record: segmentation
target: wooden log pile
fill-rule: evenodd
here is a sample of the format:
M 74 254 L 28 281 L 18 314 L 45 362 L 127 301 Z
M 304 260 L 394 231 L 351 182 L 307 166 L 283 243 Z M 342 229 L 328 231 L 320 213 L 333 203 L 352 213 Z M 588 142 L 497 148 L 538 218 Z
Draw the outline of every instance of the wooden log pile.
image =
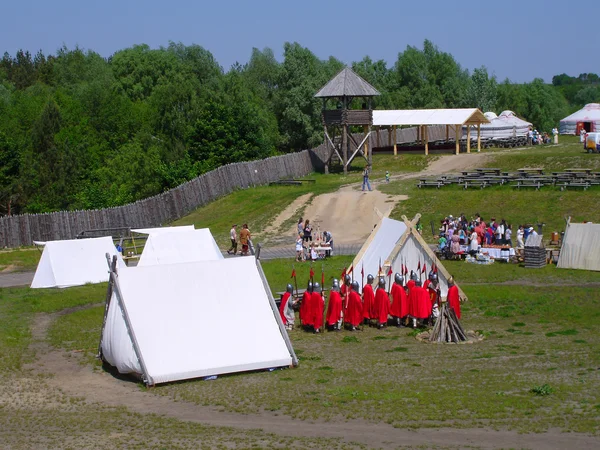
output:
M 536 236 L 531 236 L 527 239 L 524 250 L 524 263 L 526 268 L 543 268 L 546 264 L 546 250 L 543 245 L 543 235 L 538 235 Z
M 436 342 L 457 343 L 467 341 L 467 336 L 460 323 L 453 309 L 449 307 L 448 303 L 446 302 L 441 305 L 440 314 L 433 328 L 430 333 L 429 340 L 431 342 Z

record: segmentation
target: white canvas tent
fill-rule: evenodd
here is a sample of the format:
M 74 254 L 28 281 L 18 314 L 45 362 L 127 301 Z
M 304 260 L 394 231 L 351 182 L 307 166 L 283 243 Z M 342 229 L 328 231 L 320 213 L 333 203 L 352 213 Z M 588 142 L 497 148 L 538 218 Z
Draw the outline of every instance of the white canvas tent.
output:
M 481 139 L 508 138 L 522 136 L 526 136 L 532 124 L 516 116 L 514 112 L 507 110 L 502 112 L 499 116 L 492 112 L 487 112 L 484 114 L 490 123 L 481 125 Z
M 136 233 L 143 234 L 153 235 L 166 233 L 179 232 L 186 232 L 194 230 L 194 225 L 183 225 L 185 226 L 162 227 L 150 228 L 132 229 L 131 231 Z
M 88 283 L 98 283 L 108 281 L 109 277 L 106 257 L 106 253 L 117 256 L 117 263 L 119 268 L 124 268 L 125 264 L 121 256 L 117 251 L 110 236 L 84 239 L 47 241 L 33 279 L 31 288 L 42 288 L 79 286 Z
M 150 233 L 138 262 L 138 266 L 142 266 L 200 261 L 219 260 L 224 258 L 208 228 L 203 229 L 169 232 Z
M 352 264 L 353 269 L 356 277 L 363 269 L 365 277 L 369 274 L 378 277 L 379 265 L 385 263 L 391 251 L 394 247 L 407 228 L 404 222 L 391 219 L 387 217 L 382 218 L 363 245 L 361 249 L 357 254 Z
M 580 130 L 584 129 L 588 132 L 596 132 L 600 131 L 600 103 L 591 103 L 585 105 L 582 109 L 566 117 L 560 121 L 559 128 L 559 134 L 565 134 L 578 135 Z
M 106 312 L 101 334 L 100 351 L 102 358 L 121 373 L 138 374 L 147 385 L 236 372 L 297 365 L 297 360 L 258 260 L 254 258 L 236 258 L 222 260 L 130 268 L 117 274 L 111 274 Z
M 600 271 L 600 224 L 586 223 L 572 223 L 568 222 L 557 264 L 557 268 L 565 268 L 591 270 Z

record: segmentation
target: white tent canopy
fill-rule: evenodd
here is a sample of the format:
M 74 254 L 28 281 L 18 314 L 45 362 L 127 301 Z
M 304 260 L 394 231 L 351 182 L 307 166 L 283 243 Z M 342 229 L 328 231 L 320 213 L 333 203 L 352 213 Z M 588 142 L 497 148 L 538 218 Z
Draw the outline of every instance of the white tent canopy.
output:
M 557 264 L 557 268 L 565 268 L 591 270 L 600 271 L 600 224 L 584 223 L 568 223 Z
M 488 119 L 476 108 L 467 108 L 463 109 L 434 109 L 412 110 L 373 110 L 373 126 L 391 126 L 428 125 L 475 125 L 479 123 L 488 123 Z
M 199 262 L 129 268 L 111 279 L 112 295 L 103 327 L 100 346 L 103 359 L 123 373 L 139 374 L 148 385 L 229 373 L 295 365 L 297 360 L 258 261 L 252 257 Z
M 177 232 L 183 232 L 190 231 L 194 230 L 194 225 L 185 225 L 183 226 L 164 227 L 150 228 L 133 229 L 130 231 L 142 234 L 149 234 L 147 235 L 155 234 L 159 234 Z
M 492 112 L 486 112 L 485 116 L 490 120 L 490 124 L 481 124 L 481 138 L 487 139 L 500 138 L 507 138 L 521 136 L 526 136 L 532 124 L 516 116 L 514 112 L 508 110 L 503 112 L 498 116 Z
M 560 121 L 559 130 L 560 134 L 570 134 L 575 135 L 579 129 L 584 128 L 588 131 L 592 132 L 596 131 L 600 131 L 600 103 L 591 103 L 585 105 L 582 109 L 566 117 Z
M 142 266 L 179 263 L 186 262 L 217 260 L 224 258 L 208 228 L 194 230 L 194 229 L 175 232 L 168 232 L 150 233 L 138 262 L 138 266 Z
M 98 283 L 108 281 L 108 264 L 105 254 L 117 255 L 118 267 L 124 268 L 125 264 L 120 254 L 116 250 L 111 237 L 68 240 L 47 241 L 33 279 L 31 288 L 69 287 L 83 285 L 89 283 Z
M 363 270 L 365 275 L 371 274 L 377 278 L 380 265 L 384 265 L 396 243 L 407 229 L 405 222 L 383 217 L 379 223 L 373 230 L 354 260 L 353 265 L 355 276 Z

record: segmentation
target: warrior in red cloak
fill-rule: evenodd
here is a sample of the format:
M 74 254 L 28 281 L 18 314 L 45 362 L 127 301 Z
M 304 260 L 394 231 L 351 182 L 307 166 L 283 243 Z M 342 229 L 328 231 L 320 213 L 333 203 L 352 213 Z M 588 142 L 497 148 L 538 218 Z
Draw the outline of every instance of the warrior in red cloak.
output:
M 363 289 L 363 317 L 365 325 L 370 323 L 370 320 L 374 318 L 374 303 L 375 297 L 372 286 L 374 279 L 373 274 L 367 274 L 367 282 Z
M 342 303 L 342 299 L 339 291 L 340 291 L 339 283 L 337 279 L 334 278 L 332 288 L 330 292 L 326 318 L 326 326 L 329 331 L 340 331 L 343 319 L 343 315 L 342 312 L 343 308 Z
M 377 291 L 376 289 L 374 308 L 374 317 L 377 322 L 377 327 L 380 329 L 387 325 L 388 315 L 390 307 L 390 302 L 389 297 L 385 289 L 385 278 L 380 276 Z
M 401 327 L 401 320 L 408 315 L 408 298 L 405 290 L 403 286 L 403 276 L 396 272 L 394 282 L 391 289 L 391 300 L 392 302 L 390 310 L 390 315 L 392 316 L 397 327 Z
M 458 319 L 461 319 L 460 301 L 458 288 L 455 284 L 452 276 L 448 281 L 448 291 L 447 298 L 449 307 L 453 309 Z

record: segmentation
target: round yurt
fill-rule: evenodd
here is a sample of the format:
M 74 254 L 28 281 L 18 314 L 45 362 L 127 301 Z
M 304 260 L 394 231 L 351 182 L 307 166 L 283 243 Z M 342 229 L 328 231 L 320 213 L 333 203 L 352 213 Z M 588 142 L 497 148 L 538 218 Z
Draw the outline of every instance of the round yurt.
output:
M 481 125 L 481 139 L 500 139 L 526 136 L 528 131 L 532 124 L 520 118 L 513 112 L 506 110 L 497 116 L 494 112 L 488 112 L 484 113 L 485 116 L 491 123 Z
M 591 103 L 585 105 L 582 109 L 566 117 L 560 121 L 559 129 L 559 133 L 562 134 L 579 135 L 582 129 L 588 132 L 595 132 L 600 131 L 600 103 Z

